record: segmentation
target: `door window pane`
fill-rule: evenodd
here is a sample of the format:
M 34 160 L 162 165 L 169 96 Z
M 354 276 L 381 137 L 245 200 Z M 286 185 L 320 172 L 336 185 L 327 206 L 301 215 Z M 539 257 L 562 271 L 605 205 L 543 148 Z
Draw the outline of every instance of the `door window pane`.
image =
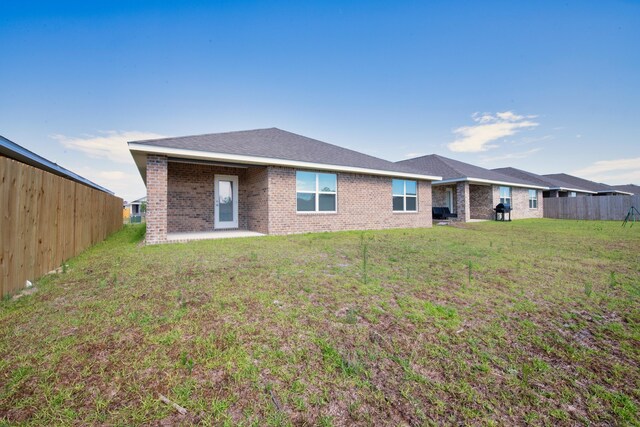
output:
M 304 212 L 315 211 L 315 197 L 316 197 L 315 193 L 297 193 L 297 211 Z
M 230 181 L 224 181 L 220 180 L 218 186 L 219 220 L 224 222 L 229 221 L 233 221 L 233 183 Z
M 296 174 L 296 179 L 297 191 L 305 191 L 316 192 L 316 173 L 311 172 L 297 171 Z

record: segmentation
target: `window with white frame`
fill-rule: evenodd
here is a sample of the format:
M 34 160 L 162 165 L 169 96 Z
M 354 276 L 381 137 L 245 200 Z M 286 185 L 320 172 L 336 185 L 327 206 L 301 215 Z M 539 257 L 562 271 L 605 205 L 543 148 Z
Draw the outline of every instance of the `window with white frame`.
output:
M 511 205 L 511 187 L 501 186 L 499 189 L 500 199 L 500 203 L 504 204 L 505 205 Z
M 532 209 L 537 209 L 538 207 L 538 201 L 537 190 L 533 189 L 529 189 L 528 191 L 529 195 L 529 208 Z
M 394 179 L 392 181 L 392 204 L 394 212 L 417 212 L 417 181 Z
M 569 197 L 576 197 L 577 195 L 575 191 L 570 191 L 569 193 Z
M 321 173 L 302 171 L 296 171 L 296 178 L 297 202 L 297 212 L 336 212 L 337 200 L 337 175 L 329 173 Z

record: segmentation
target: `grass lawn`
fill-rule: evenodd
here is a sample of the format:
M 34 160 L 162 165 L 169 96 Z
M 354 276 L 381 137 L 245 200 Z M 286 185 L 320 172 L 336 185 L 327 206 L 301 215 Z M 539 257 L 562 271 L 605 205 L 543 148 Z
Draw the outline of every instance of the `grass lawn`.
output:
M 640 412 L 640 226 L 621 228 L 619 222 L 525 220 L 508 223 L 489 222 L 427 229 L 330 233 L 210 241 L 142 247 L 143 226 L 130 226 L 68 262 L 64 271 L 38 280 L 36 293 L 0 303 L 0 425 L 172 424 L 243 425 L 438 425 L 442 424 L 639 425 Z M 160 393 L 188 410 L 183 416 L 157 398 Z

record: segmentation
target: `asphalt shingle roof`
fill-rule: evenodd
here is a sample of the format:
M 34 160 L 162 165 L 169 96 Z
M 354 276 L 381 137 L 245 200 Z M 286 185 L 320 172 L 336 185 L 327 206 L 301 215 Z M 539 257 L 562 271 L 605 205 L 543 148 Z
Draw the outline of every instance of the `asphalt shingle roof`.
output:
M 511 167 L 504 168 L 497 168 L 492 170 L 507 175 L 524 179 L 528 179 L 540 185 L 555 189 L 565 189 L 589 191 L 588 189 L 573 185 L 558 179 L 536 174 L 531 172 Z
M 635 195 L 640 195 L 640 186 L 633 184 L 627 184 L 625 185 L 612 185 L 614 186 L 611 186 L 617 190 L 626 192 L 631 193 Z
M 189 136 L 137 141 L 130 141 L 135 144 L 215 153 L 250 156 L 295 161 L 341 166 L 362 168 L 385 171 L 418 174 L 425 174 L 409 166 L 395 163 L 355 151 L 293 133 L 276 128 L 261 129 Z
M 563 173 L 557 174 L 547 174 L 542 176 L 547 178 L 561 181 L 566 183 L 574 188 L 585 189 L 589 191 L 598 192 L 615 192 L 616 189 L 606 184 L 592 181 L 588 180 L 578 177 Z
M 516 177 L 507 175 L 491 170 L 438 155 L 434 154 L 405 160 L 396 163 L 409 166 L 422 172 L 423 173 L 443 176 L 443 180 L 468 178 L 471 179 L 479 179 L 497 182 L 509 183 L 521 185 L 524 187 L 533 185 L 546 187 L 548 184 L 540 184 L 525 177 Z

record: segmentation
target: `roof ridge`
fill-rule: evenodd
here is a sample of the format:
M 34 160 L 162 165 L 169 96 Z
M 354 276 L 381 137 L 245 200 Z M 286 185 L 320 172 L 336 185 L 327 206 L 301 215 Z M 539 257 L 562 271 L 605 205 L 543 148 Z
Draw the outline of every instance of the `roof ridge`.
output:
M 468 178 L 468 176 L 458 169 L 457 165 L 449 163 L 452 161 L 458 163 L 465 163 L 460 161 L 436 154 L 434 154 L 435 158 L 439 161 L 452 169 L 457 173 Z M 468 165 L 474 166 L 478 167 L 477 166 L 469 163 L 466 163 Z
M 283 130 L 276 127 L 269 127 L 267 128 L 258 128 L 245 130 L 233 131 L 217 132 L 213 132 L 198 134 L 186 135 L 170 137 L 156 138 L 140 140 L 128 141 L 129 142 L 142 142 L 157 141 L 170 140 L 191 138 L 208 136 L 215 135 L 233 134 L 251 132 L 269 130 L 276 129 L 285 132 L 289 132 Z

